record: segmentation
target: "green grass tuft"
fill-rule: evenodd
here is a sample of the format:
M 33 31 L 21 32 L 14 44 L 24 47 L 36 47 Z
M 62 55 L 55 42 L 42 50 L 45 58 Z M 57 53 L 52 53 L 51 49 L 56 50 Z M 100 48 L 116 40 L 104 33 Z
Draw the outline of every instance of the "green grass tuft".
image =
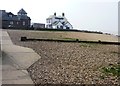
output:
M 120 77 L 120 64 L 116 64 L 118 65 L 109 65 L 108 67 L 104 67 L 102 68 L 102 72 L 107 75 L 111 75 L 115 76 Z

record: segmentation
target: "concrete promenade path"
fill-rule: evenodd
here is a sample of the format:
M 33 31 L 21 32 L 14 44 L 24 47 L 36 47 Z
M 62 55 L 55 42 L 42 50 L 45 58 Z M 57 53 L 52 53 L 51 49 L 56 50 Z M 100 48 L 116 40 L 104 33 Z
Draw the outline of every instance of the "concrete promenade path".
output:
M 2 39 L 0 43 L 1 43 L 2 60 L 2 84 L 33 84 L 33 82 L 30 77 L 26 69 L 29 67 L 35 62 L 39 59 L 40 59 L 40 56 L 31 49 L 29 48 L 18 46 L 13 44 L 7 32 L 8 31 L 2 30 L 0 30 L 2 31 L 2 35 L 1 33 L 0 35 Z

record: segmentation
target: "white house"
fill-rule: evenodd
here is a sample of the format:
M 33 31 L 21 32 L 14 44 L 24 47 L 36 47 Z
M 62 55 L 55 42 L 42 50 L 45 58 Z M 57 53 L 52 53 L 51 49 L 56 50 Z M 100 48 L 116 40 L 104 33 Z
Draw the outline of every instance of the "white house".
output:
M 73 27 L 68 21 L 65 17 L 65 15 L 66 14 L 62 13 L 62 16 L 56 16 L 56 13 L 53 13 L 55 14 L 50 16 L 46 19 L 47 25 L 46 23 L 46 28 L 60 29 L 73 29 Z

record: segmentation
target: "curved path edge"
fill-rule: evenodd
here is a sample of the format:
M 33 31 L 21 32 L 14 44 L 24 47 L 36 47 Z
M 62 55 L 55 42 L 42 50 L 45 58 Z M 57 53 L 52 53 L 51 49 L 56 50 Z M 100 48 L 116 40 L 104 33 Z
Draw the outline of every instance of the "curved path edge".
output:
M 2 36 L 1 34 L 2 38 L 1 42 L 2 58 L 2 84 L 34 84 L 30 76 L 29 75 L 28 71 L 27 73 L 27 68 L 29 67 L 39 59 L 41 58 L 35 51 L 29 48 L 24 47 L 15 45 L 13 44 L 6 30 L 2 30 Z

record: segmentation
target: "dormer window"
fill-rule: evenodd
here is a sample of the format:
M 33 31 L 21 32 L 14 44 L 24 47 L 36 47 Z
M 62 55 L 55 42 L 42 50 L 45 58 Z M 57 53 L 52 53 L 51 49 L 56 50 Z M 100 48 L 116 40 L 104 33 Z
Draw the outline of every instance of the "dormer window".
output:
M 9 15 L 9 17 L 12 17 L 12 15 Z

